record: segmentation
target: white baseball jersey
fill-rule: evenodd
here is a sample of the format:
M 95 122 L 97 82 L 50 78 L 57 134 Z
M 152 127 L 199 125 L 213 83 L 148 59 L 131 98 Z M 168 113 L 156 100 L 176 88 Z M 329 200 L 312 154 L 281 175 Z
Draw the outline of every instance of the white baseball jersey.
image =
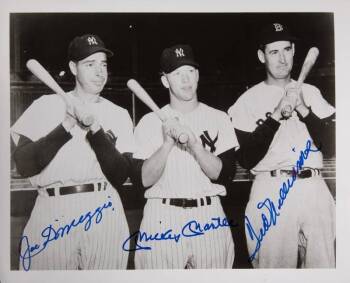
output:
M 39 194 L 37 198 L 29 220 L 22 235 L 27 236 L 30 242 L 40 244 L 43 240 L 41 232 L 44 228 L 51 224 L 57 229 L 69 224 L 73 219 L 77 219 L 90 211 L 94 212 L 96 208 L 110 200 L 114 208 L 105 211 L 101 222 L 93 227 L 88 231 L 84 231 L 83 226 L 75 228 L 73 232 L 63 238 L 50 243 L 45 250 L 32 258 L 31 269 L 126 269 L 128 255 L 121 250 L 122 242 L 129 234 L 128 226 L 121 201 L 117 192 L 106 180 L 95 154 L 86 138 L 87 131 L 75 125 L 70 132 L 73 137 L 63 145 L 49 164 L 38 174 L 29 178 L 33 186 L 38 187 Z M 16 145 L 19 140 L 19 135 L 23 135 L 34 141 L 44 137 L 64 120 L 65 114 L 65 105 L 62 99 L 57 95 L 44 95 L 33 102 L 13 126 L 10 132 Z M 111 131 L 117 139 L 116 148 L 121 152 L 134 152 L 134 144 L 132 122 L 127 111 L 103 98 L 99 97 L 97 102 L 89 105 L 96 116 L 105 132 Z M 96 184 L 98 182 L 104 182 L 108 184 L 106 190 L 57 196 L 49 196 L 45 189 L 58 187 L 92 183 Z M 72 95 L 71 91 L 65 95 Z
M 105 178 L 93 151 L 85 137 L 88 132 L 77 125 L 70 132 L 73 138 L 64 144 L 47 167 L 38 174 L 29 178 L 33 186 L 41 187 L 54 186 L 66 186 L 92 182 Z M 44 95 L 33 102 L 31 106 L 25 111 L 12 127 L 11 132 L 14 141 L 17 146 L 19 135 L 23 135 L 34 141 L 36 141 L 46 135 L 64 120 L 65 114 L 65 105 L 63 99 L 56 95 Z M 98 102 L 89 105 L 94 113 L 98 118 L 101 125 L 105 132 L 112 131 L 117 139 L 116 143 L 116 147 L 121 153 L 126 152 L 134 152 L 133 128 L 131 118 L 126 110 L 99 96 Z M 72 95 L 71 91 L 65 95 Z
M 202 170 L 191 153 L 175 145 L 168 156 L 166 165 L 163 173 L 159 180 L 150 188 L 146 191 L 145 196 L 148 200 L 144 209 L 144 216 L 139 230 L 153 235 L 171 229 L 176 233 L 181 233 L 181 228 L 189 221 L 194 220 L 200 223 L 209 223 L 212 217 L 226 218 L 218 195 L 226 195 L 226 190 L 224 186 L 212 183 Z M 234 257 L 234 244 L 229 226 L 215 230 L 207 231 L 204 235 L 188 238 L 183 237 L 179 242 L 169 241 L 154 241 L 146 244 L 153 249 L 146 251 L 135 251 L 135 267 L 139 269 L 153 268 L 158 269 L 177 268 L 182 269 L 186 266 L 191 266 L 197 268 L 232 268 Z M 226 113 L 210 107 L 200 102 L 198 107 L 189 113 L 183 114 L 173 110 L 168 104 L 161 109 L 169 117 L 178 117 L 180 123 L 187 125 L 193 132 L 206 149 L 217 155 L 237 146 L 238 144 L 233 128 Z M 135 129 L 135 137 L 136 147 L 135 158 L 148 159 L 163 143 L 162 123 L 153 112 L 143 117 Z M 211 204 L 189 209 L 173 206 L 168 203 L 162 203 L 162 199 L 176 198 L 197 199 L 212 195 Z
M 259 235 L 259 229 L 263 229 L 264 225 L 262 217 L 263 213 L 269 220 L 270 216 L 268 209 L 257 207 L 258 203 L 263 202 L 268 199 L 273 202 L 279 215 L 276 221 L 276 225 L 272 225 L 266 233 L 257 251 L 257 241 L 251 238 L 250 234 L 246 229 L 246 234 L 249 256 L 256 254 L 252 263 L 255 268 L 296 268 L 298 257 L 298 246 L 306 250 L 301 267 L 328 268 L 335 266 L 334 242 L 335 238 L 335 204 L 326 184 L 320 175 L 303 179 L 297 178 L 289 192 L 282 207 L 277 206 L 279 195 L 283 182 L 287 182 L 288 176 L 282 176 L 272 177 L 269 171 L 286 168 L 291 169 L 295 166 L 300 155 L 300 151 L 305 149 L 307 140 L 312 140 L 305 124 L 299 120 L 296 112 L 294 111 L 291 118 L 279 121 L 280 125 L 270 145 L 267 153 L 257 165 L 251 170 L 256 176 L 253 183 L 245 213 L 254 230 Z M 274 110 L 285 93 L 283 88 L 261 82 L 244 93 L 228 111 L 235 128 L 247 132 L 253 132 L 261 121 L 268 117 Z M 302 84 L 302 91 L 305 102 L 319 118 L 324 118 L 333 114 L 336 110 L 324 100 L 319 90 L 314 86 L 307 84 Z M 302 167 L 322 168 L 322 152 L 310 152 Z M 311 148 L 315 148 L 313 142 Z
M 224 186 L 212 183 L 202 170 L 193 156 L 187 151 L 175 146 L 170 153 L 168 157 L 166 166 L 160 180 L 151 188 L 146 191 L 145 198 L 196 198 L 205 196 L 226 195 L 226 190 Z M 211 150 L 210 144 L 214 154 L 218 155 L 238 145 L 234 130 L 226 113 L 210 107 L 200 102 L 198 106 L 193 112 L 185 114 L 180 113 L 174 110 L 168 105 L 163 107 L 162 111 L 168 117 L 178 117 L 180 122 L 188 126 L 202 143 L 206 149 Z M 142 118 L 135 129 L 135 133 L 136 151 L 134 155 L 135 158 L 146 159 L 150 157 L 163 143 L 162 125 L 160 119 L 153 113 L 149 113 Z
M 304 149 L 307 139 L 312 140 L 305 124 L 299 120 L 297 113 L 294 111 L 291 118 L 279 121 L 281 124 L 272 141 L 267 153 L 263 159 L 252 169 L 252 173 L 256 174 L 263 171 L 269 171 L 277 169 L 293 167 L 300 154 L 300 150 Z M 229 108 L 228 112 L 233 124 L 236 129 L 248 132 L 253 132 L 258 125 L 259 120 L 266 120 L 267 116 L 273 113 L 274 110 L 285 93 L 284 89 L 280 87 L 272 85 L 268 85 L 264 82 L 262 82 L 249 89 L 238 99 L 234 105 Z M 307 84 L 302 84 L 302 90 L 304 99 L 307 106 L 311 106 L 312 111 L 320 118 L 324 118 L 333 114 L 335 110 L 322 96 L 319 90 L 314 86 Z M 319 151 L 317 154 L 312 154 L 305 162 L 304 167 L 318 168 L 322 168 L 322 155 Z M 311 148 L 315 148 L 314 143 Z

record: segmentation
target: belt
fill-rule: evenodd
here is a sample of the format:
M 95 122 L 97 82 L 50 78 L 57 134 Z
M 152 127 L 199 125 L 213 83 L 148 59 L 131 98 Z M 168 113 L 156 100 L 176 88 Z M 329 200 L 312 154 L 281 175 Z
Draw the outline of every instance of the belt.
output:
M 49 196 L 67 195 L 70 194 L 81 193 L 99 191 L 105 191 L 107 186 L 107 182 L 98 182 L 100 183 L 81 184 L 83 185 L 68 186 L 56 188 L 47 188 L 46 190 Z
M 169 199 L 163 198 L 162 201 L 163 204 L 168 204 L 174 206 L 185 208 L 192 208 L 207 205 L 211 205 L 211 197 L 207 196 L 203 198 L 193 199 L 189 199 L 179 198 Z
M 315 169 L 312 168 L 308 169 L 300 170 L 297 175 L 297 178 L 303 179 L 321 175 L 321 173 L 320 169 Z M 288 176 L 293 176 L 295 171 L 294 170 L 290 170 L 280 169 L 279 170 L 275 170 L 271 171 L 270 172 L 271 177 Z

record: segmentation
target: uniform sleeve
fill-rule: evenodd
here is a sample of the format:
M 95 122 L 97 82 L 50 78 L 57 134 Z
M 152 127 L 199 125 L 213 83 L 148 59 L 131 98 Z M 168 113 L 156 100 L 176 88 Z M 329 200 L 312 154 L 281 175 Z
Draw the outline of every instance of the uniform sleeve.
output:
M 136 148 L 135 152 L 133 156 L 134 158 L 139 159 L 145 160 L 149 158 L 157 149 L 162 143 L 162 137 L 160 132 L 161 130 L 161 121 L 157 118 L 152 116 L 152 114 L 148 114 L 141 119 L 136 127 L 134 132 Z
M 239 145 L 235 132 L 234 127 L 230 120 L 229 116 L 225 113 L 221 112 L 222 116 L 221 116 L 219 121 L 220 125 L 219 132 L 219 138 L 218 142 L 217 149 L 215 152 L 216 155 L 218 155 L 233 148 L 237 148 Z
M 117 189 L 124 183 L 126 179 L 130 174 L 130 164 L 125 156 L 118 151 L 109 137 L 105 133 L 102 128 L 94 134 L 90 131 L 88 133 L 86 137 L 95 153 L 98 161 L 103 172 L 105 176 L 113 186 L 113 187 Z
M 305 117 L 300 117 L 300 121 L 304 122 L 316 147 L 322 151 L 324 155 L 329 157 L 334 156 L 335 152 L 335 145 L 334 141 L 335 133 L 335 114 L 332 115 L 323 119 L 321 119 L 317 116 L 310 110 L 309 114 Z
M 14 159 L 18 172 L 24 177 L 30 177 L 40 173 L 51 161 L 55 156 L 62 146 L 72 138 L 71 134 L 64 129 L 62 125 L 59 125 L 52 131 L 47 135 L 41 138 L 35 142 L 26 137 L 21 135 L 15 150 L 13 154 Z
M 306 105 L 310 107 L 310 113 L 305 117 L 299 117 L 302 122 L 304 122 L 312 138 L 315 145 L 322 151 L 325 156 L 334 156 L 335 152 L 335 144 L 333 139 L 331 138 L 335 136 L 335 108 L 326 101 L 323 97 L 319 89 L 311 85 L 305 85 L 303 89 L 304 98 Z
M 11 130 L 11 136 L 16 146 L 19 140 L 20 135 L 24 136 L 35 142 L 46 135 L 54 129 L 63 121 L 65 113 L 65 106 L 63 100 L 56 95 L 44 95 L 38 99 L 33 102 L 24 112 L 12 127 Z
M 326 101 L 323 97 L 321 93 L 317 88 L 313 86 L 308 85 L 303 89 L 303 93 L 305 91 L 304 95 L 304 99 L 307 106 L 311 107 L 313 113 L 321 119 L 323 119 L 330 116 L 335 113 L 335 108 Z
M 257 165 L 263 158 L 266 154 L 273 139 L 278 129 L 279 129 L 280 123 L 269 117 L 252 132 L 247 132 L 239 130 L 236 130 L 236 132 L 240 146 L 240 147 L 236 154 L 236 158 L 242 167 L 247 169 L 251 169 Z
M 252 119 L 250 114 L 249 111 L 249 107 L 247 107 L 244 96 L 241 96 L 235 103 L 235 104 L 230 107 L 228 111 L 228 114 L 230 118 L 234 128 L 243 131 L 248 132 L 252 132 L 256 127 L 256 121 Z
M 115 117 L 116 120 L 115 123 L 120 123 L 121 129 L 119 133 L 118 132 L 118 137 L 116 142 L 116 146 L 117 150 L 121 153 L 129 152 L 130 153 L 134 153 L 135 149 L 135 143 L 133 131 L 133 124 L 130 116 L 127 110 L 125 110 L 121 113 L 123 113 L 122 117 Z

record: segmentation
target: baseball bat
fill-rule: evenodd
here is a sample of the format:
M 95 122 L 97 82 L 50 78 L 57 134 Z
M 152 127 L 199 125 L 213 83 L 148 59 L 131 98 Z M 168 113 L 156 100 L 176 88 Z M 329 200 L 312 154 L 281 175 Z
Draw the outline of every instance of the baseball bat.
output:
M 316 61 L 319 54 L 319 51 L 317 47 L 312 47 L 308 52 L 305 59 L 300 73 L 298 79 L 297 84 L 297 88 L 300 88 L 306 78 Z
M 306 78 L 316 61 L 319 54 L 319 51 L 317 47 L 313 47 L 311 48 L 310 48 L 306 56 L 301 69 L 296 85 L 296 89 L 299 89 L 302 85 Z M 287 105 L 282 109 L 282 114 L 285 118 L 289 118 L 292 114 L 292 107 L 291 105 Z
M 29 70 L 42 82 L 62 98 L 66 104 L 67 106 L 69 103 L 65 96 L 66 94 L 64 91 L 53 78 L 49 73 L 38 61 L 34 59 L 31 59 L 27 61 L 26 65 Z M 82 119 L 82 123 L 86 126 L 90 126 L 94 121 L 94 120 L 93 116 L 87 116 Z
M 127 83 L 127 87 L 146 105 L 157 115 L 162 122 L 163 122 L 167 119 L 163 112 L 160 109 L 153 100 L 143 87 L 135 80 L 133 79 L 129 79 Z M 178 138 L 178 142 L 182 144 L 183 144 L 187 143 L 188 139 L 188 135 L 184 133 L 181 133 Z

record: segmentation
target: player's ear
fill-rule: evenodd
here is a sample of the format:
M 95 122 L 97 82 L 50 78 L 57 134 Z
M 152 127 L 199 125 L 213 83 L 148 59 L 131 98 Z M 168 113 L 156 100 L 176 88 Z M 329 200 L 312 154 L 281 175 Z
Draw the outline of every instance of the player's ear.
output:
M 161 81 L 163 85 L 165 88 L 169 88 L 169 84 L 168 79 L 167 79 L 165 74 L 162 74 L 161 79 Z
M 292 43 L 292 53 L 294 57 L 295 51 L 295 45 L 296 44 Z
M 71 61 L 69 61 L 69 67 L 71 72 L 75 77 L 77 73 L 77 67 L 75 62 Z
M 258 49 L 257 54 L 260 62 L 264 64 L 265 62 L 265 56 L 264 52 L 260 49 Z
M 196 69 L 196 77 L 198 78 L 196 78 L 198 83 L 199 79 L 199 71 L 196 67 L 195 71 Z

